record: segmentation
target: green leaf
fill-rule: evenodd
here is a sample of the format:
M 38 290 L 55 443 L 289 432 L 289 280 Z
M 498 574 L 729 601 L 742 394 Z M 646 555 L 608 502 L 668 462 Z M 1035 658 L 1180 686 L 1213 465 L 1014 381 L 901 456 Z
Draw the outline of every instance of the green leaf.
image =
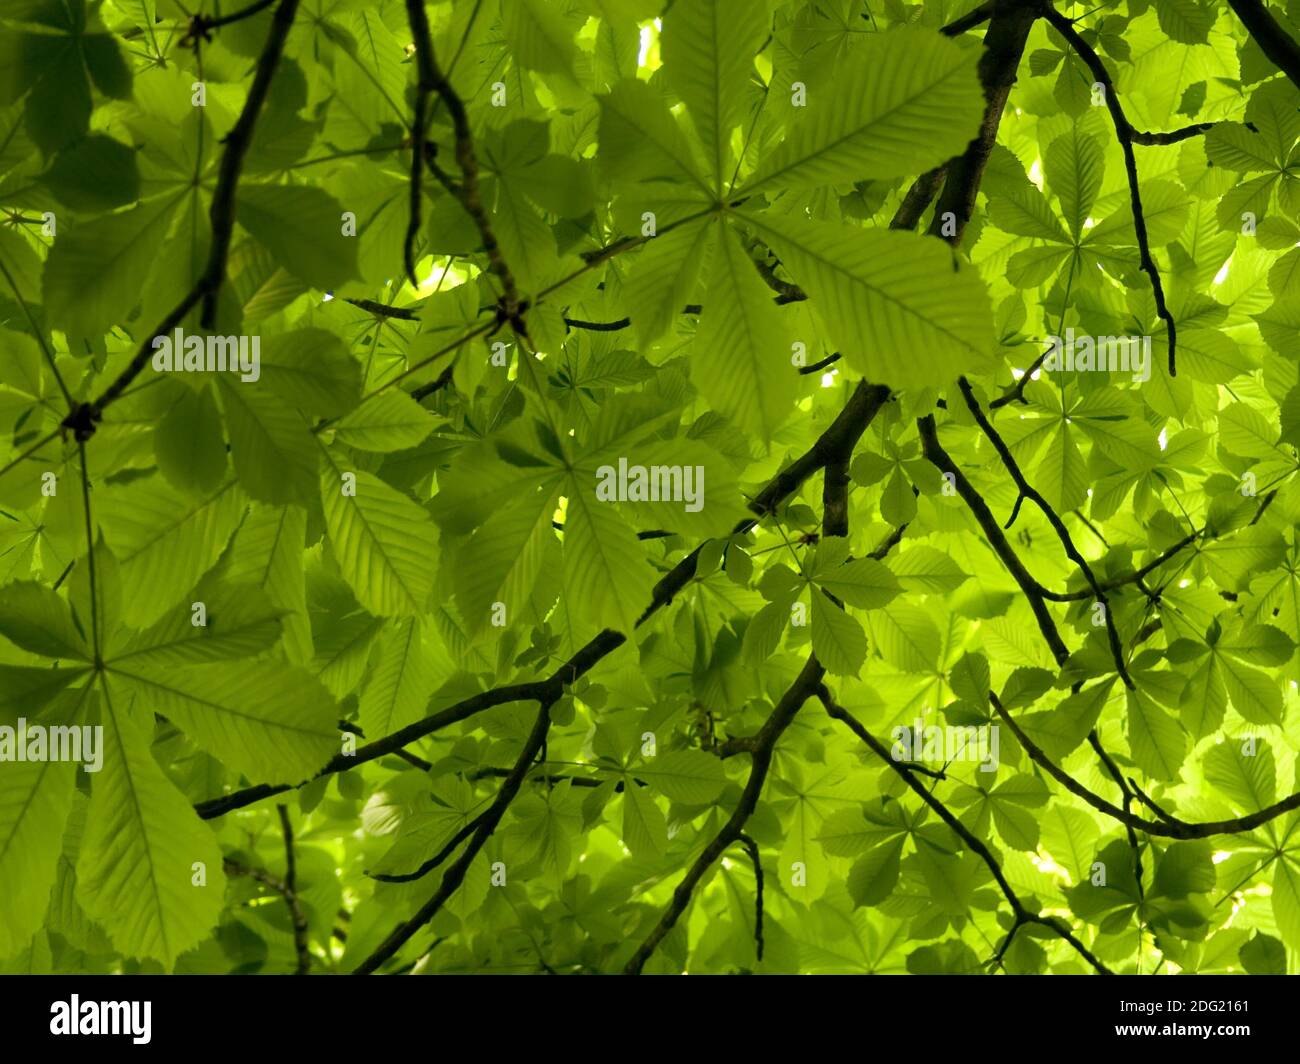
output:
M 230 380 L 223 376 L 218 378 L 218 388 L 230 438 L 231 459 L 242 487 L 254 500 L 274 505 L 293 503 L 305 504 L 315 492 L 319 454 L 316 442 L 301 414 L 254 384 Z
M 198 494 L 210 494 L 220 486 L 227 476 L 226 442 L 222 430 L 222 421 L 212 390 L 206 387 L 198 391 L 183 387 L 178 389 L 176 401 L 162 418 L 154 432 L 154 453 L 160 470 L 170 483 L 183 490 Z
M 1155 779 L 1166 780 L 1176 779 L 1186 753 L 1186 739 L 1179 724 L 1161 709 L 1146 695 L 1139 691 L 1131 690 L 1126 692 L 1127 697 L 1129 746 L 1134 759 L 1144 772 Z
M 281 618 L 283 646 L 287 659 L 301 665 L 312 657 L 312 633 L 307 617 L 305 578 L 301 558 L 305 544 L 306 518 L 304 511 L 297 507 L 270 508 L 253 505 L 235 536 L 224 573 L 237 593 L 247 584 L 262 590 L 276 608 L 284 612 Z
M 632 632 L 648 598 L 653 575 L 634 533 L 617 516 L 609 505 L 596 500 L 592 488 L 575 484 L 565 514 L 564 569 L 567 592 L 584 610 L 589 620 L 596 624 L 615 628 L 625 633 Z
M 117 140 L 101 134 L 91 134 L 66 147 L 57 154 L 41 180 L 61 200 L 75 210 L 101 211 L 125 205 L 138 199 L 140 178 L 136 154 L 131 148 Z
M 664 815 L 646 789 L 632 785 L 625 788 L 623 795 L 623 842 L 635 858 L 651 858 L 661 856 L 668 847 L 667 825 Z
M 43 279 L 43 302 L 53 324 L 71 333 L 88 336 L 102 334 L 139 301 L 141 290 L 162 246 L 179 201 L 174 195 L 162 195 L 145 200 L 127 212 L 103 215 L 73 228 L 54 243 L 46 261 Z
M 361 366 L 350 356 L 347 346 L 335 334 L 319 328 L 303 328 L 268 337 L 263 347 L 261 362 L 262 380 L 286 402 L 308 413 L 335 417 L 352 409 L 360 399 L 362 382 Z
M 900 858 L 904 841 L 900 837 L 882 843 L 857 860 L 850 871 L 846 886 L 855 907 L 871 907 L 881 904 L 892 894 L 898 882 L 901 865 Z
M 711 194 L 690 145 L 662 97 L 647 82 L 628 79 L 615 85 L 610 93 L 600 97 L 599 160 L 611 180 L 661 179 L 679 181 L 685 178 L 707 197 Z
M 0 714 L 12 718 L 25 714 L 34 714 L 72 683 L 89 672 L 88 668 L 58 668 L 17 666 L 0 664 Z
M 52 761 L 27 761 L 6 763 L 0 775 L 0 889 L 6 900 L 0 908 L 0 956 L 11 957 L 26 948 L 43 923 L 54 881 L 64 826 L 72 804 L 76 767 L 72 763 Z
M 816 583 L 850 605 L 864 609 L 877 609 L 889 603 L 902 592 L 895 574 L 879 562 L 871 558 L 861 558 L 816 574 Z
M 1274 803 L 1276 795 L 1276 783 L 1274 758 L 1271 748 L 1262 740 L 1228 741 L 1213 746 L 1205 757 L 1204 768 L 1206 781 L 1225 795 L 1240 809 L 1246 812 L 1255 812 Z
M 1270 935 L 1257 931 L 1250 941 L 1240 947 L 1239 958 L 1248 974 L 1257 975 L 1286 975 L 1286 950 L 1281 941 Z
M 632 774 L 676 802 L 691 805 L 701 805 L 716 801 L 727 783 L 722 763 L 718 758 L 699 750 L 674 750 L 657 756 L 634 768 Z
M 312 186 L 249 185 L 240 188 L 237 220 L 249 233 L 269 250 L 279 265 L 311 287 L 326 290 L 342 285 L 347 280 L 358 279 L 356 238 L 343 235 L 342 207 L 332 195 Z
M 638 255 L 630 267 L 624 294 L 631 321 L 636 330 L 643 351 L 667 331 L 687 301 L 715 228 L 707 225 L 687 225 L 655 237 Z
M 1218 421 L 1220 437 L 1224 446 L 1231 452 L 1247 457 L 1268 457 L 1273 453 L 1278 433 L 1259 412 L 1242 402 L 1234 402 L 1219 412 Z
M 337 729 L 337 709 L 327 691 L 308 675 L 275 662 L 237 661 L 214 665 L 180 666 L 127 661 L 112 666 L 113 676 L 121 678 L 121 689 L 135 696 L 135 712 L 146 709 L 171 719 L 209 753 L 250 778 L 275 782 L 298 783 L 310 778 L 340 747 Z
M 22 581 L 6 584 L 0 591 L 0 633 L 24 650 L 56 659 L 72 658 L 88 662 L 91 657 L 86 641 L 76 628 L 69 607 L 55 592 L 35 581 Z
M 1263 672 L 1223 657 L 1221 659 L 1223 682 L 1232 705 L 1243 718 L 1254 724 L 1281 724 L 1283 717 L 1283 704 L 1282 695 L 1275 681 Z
M 901 387 L 941 386 L 962 373 L 985 372 L 991 368 L 995 346 L 992 313 L 986 290 L 977 273 L 940 242 L 909 233 L 863 229 L 763 215 L 749 215 L 748 219 L 801 281 L 826 325 L 829 335 L 851 369 L 870 380 Z
M 106 929 L 115 948 L 130 956 L 154 958 L 170 970 L 180 955 L 200 943 L 216 924 L 223 907 L 225 886 L 221 851 L 211 830 L 203 824 L 181 792 L 164 774 L 150 754 L 149 733 L 120 702 L 117 685 L 109 685 L 115 693 L 106 698 L 103 719 L 104 765 L 94 779 L 85 831 L 76 868 L 78 899 L 90 917 Z
M 1160 26 L 1171 39 L 1186 44 L 1206 44 L 1217 13 L 1214 8 L 1198 0 L 1156 0 L 1155 7 Z
M 749 195 L 765 187 L 807 187 L 861 179 L 865 175 L 885 179 L 921 173 L 961 153 L 977 132 L 984 107 L 976 71 L 978 53 L 928 30 L 910 27 L 868 36 L 838 69 L 835 81 L 810 92 L 805 111 L 792 110 L 786 140 L 746 183 L 738 195 Z
M 867 638 L 859 622 L 819 591 L 814 591 L 812 595 L 811 617 L 812 623 L 812 642 L 814 653 L 831 674 L 841 676 L 857 676 L 866 659 Z
M 257 655 L 272 648 L 281 637 L 283 612 L 260 590 L 230 586 L 220 579 L 208 578 L 195 589 L 196 603 L 182 603 L 169 610 L 156 624 L 132 637 L 108 657 L 114 666 L 127 662 L 129 667 L 204 664 Z M 195 609 L 202 606 L 201 616 Z
M 323 472 L 320 482 L 321 498 L 329 544 L 343 576 L 363 607 L 379 616 L 415 616 L 426 610 L 434 582 L 438 540 L 437 529 L 424 509 L 374 475 L 363 470 L 349 471 L 334 463 Z
M 940 668 L 941 636 L 928 612 L 919 606 L 907 603 L 896 603 L 872 613 L 869 619 L 869 627 L 877 649 L 887 662 L 906 672 L 934 674 Z
M 209 496 L 192 498 L 179 492 L 160 477 L 155 476 L 98 492 L 93 507 L 105 541 L 117 560 L 122 584 L 133 591 L 122 603 L 122 620 L 136 628 L 151 624 L 179 600 L 218 559 L 246 506 L 237 488 L 228 483 Z
M 428 701 L 443 671 L 438 662 L 418 620 L 408 619 L 397 622 L 381 639 L 378 663 L 367 679 L 360 698 L 359 713 L 362 727 L 368 739 L 375 740 L 413 723 L 424 715 Z
M 921 545 L 913 547 L 890 556 L 887 561 L 888 568 L 894 573 L 904 590 L 928 594 L 948 594 L 954 591 L 970 577 L 951 557 L 931 547 Z
M 1084 230 L 1084 226 L 1101 188 L 1104 169 L 1104 153 L 1100 140 L 1083 131 L 1077 123 L 1068 131 L 1051 142 L 1043 159 L 1044 174 L 1049 185 L 1058 197 L 1062 212 L 1076 241 Z
M 1156 864 L 1153 886 L 1154 894 L 1180 899 L 1192 893 L 1205 893 L 1213 889 L 1216 879 L 1215 867 L 1212 858 L 1212 845 L 1206 840 L 1171 842 Z
M 567 25 L 559 11 L 543 0 L 519 0 L 519 2 L 503 5 L 501 13 L 502 25 L 509 46 L 520 65 L 528 69 L 551 73 L 566 73 L 571 70 L 574 62 L 573 27 Z
M 661 45 L 665 73 L 676 93 L 685 103 L 705 152 L 717 192 L 730 177 L 731 133 L 743 119 L 754 57 L 768 30 L 767 12 L 763 4 L 730 5 L 723 0 L 681 0 L 665 24 Z
M 736 236 L 723 224 L 718 222 L 719 238 L 701 322 L 691 358 L 692 379 L 710 404 L 744 430 L 765 441 L 770 439 L 793 405 L 794 393 L 781 377 L 789 370 L 791 349 L 784 320 Z
M 1300 948 L 1300 865 L 1285 853 L 1277 861 L 1272 883 L 1272 911 L 1283 940 L 1291 949 Z
M 345 416 L 333 426 L 338 442 L 366 451 L 388 452 L 415 447 L 425 439 L 437 423 L 433 415 L 421 406 L 405 392 L 391 389 L 376 396 Z

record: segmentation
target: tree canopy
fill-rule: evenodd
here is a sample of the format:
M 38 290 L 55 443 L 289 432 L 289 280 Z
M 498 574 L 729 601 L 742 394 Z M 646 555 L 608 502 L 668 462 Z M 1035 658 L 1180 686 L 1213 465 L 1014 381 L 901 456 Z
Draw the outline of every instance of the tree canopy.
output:
M 964 0 L 198 0 L 9 0 L 0 18 L 0 970 L 26 972 L 1295 973 L 1300 953 L 1300 658 L 1300 2 Z

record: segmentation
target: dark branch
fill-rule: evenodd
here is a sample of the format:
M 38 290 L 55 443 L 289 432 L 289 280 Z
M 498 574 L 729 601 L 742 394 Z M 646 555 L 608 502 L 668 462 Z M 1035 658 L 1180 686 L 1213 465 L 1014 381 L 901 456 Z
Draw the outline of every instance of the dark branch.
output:
M 1264 809 L 1236 819 L 1201 823 L 1190 823 L 1174 818 L 1158 821 L 1147 820 L 1118 807 L 1091 791 L 1058 766 L 1029 738 L 992 692 L 990 698 L 995 710 L 1010 729 L 1032 760 L 1065 788 L 1095 808 L 1129 827 L 1157 836 L 1181 839 L 1207 838 L 1221 834 L 1233 834 L 1252 830 L 1286 813 L 1300 808 L 1300 791 Z
M 1300 44 L 1287 33 L 1261 0 L 1228 0 L 1230 6 L 1269 60 L 1273 62 L 1296 86 L 1300 88 Z
M 371 974 L 394 955 L 411 938 L 432 919 L 462 883 L 470 865 L 493 833 L 522 784 L 527 771 L 542 749 L 550 724 L 551 700 L 543 701 L 533 727 L 510 774 L 503 783 L 494 802 L 478 821 L 465 849 L 444 875 L 437 891 L 409 920 L 398 926 L 370 956 L 355 970 L 355 974 Z
M 1105 101 L 1124 155 L 1135 231 L 1138 245 L 1140 267 L 1150 278 L 1158 316 L 1165 322 L 1168 336 L 1168 369 L 1171 377 L 1176 375 L 1176 326 L 1172 315 L 1167 306 L 1161 278 L 1152 256 L 1141 198 L 1136 160 L 1133 148 L 1135 132 L 1120 105 L 1116 89 L 1100 57 L 1075 29 L 1071 21 L 1048 4 L 1044 10 L 1045 16 L 1053 27 L 1064 37 L 1089 69 L 1096 82 L 1103 86 Z
M 210 330 L 215 324 L 217 295 L 225 278 L 226 264 L 235 221 L 235 196 L 245 156 L 251 143 L 258 117 L 267 97 L 297 11 L 299 0 L 281 0 L 273 18 L 244 106 L 234 126 L 226 136 L 210 211 L 212 233 L 209 256 L 203 273 L 180 302 L 144 340 L 129 364 L 98 398 L 89 403 L 78 404 L 62 424 L 81 440 L 88 439 L 94 432 L 107 406 L 118 398 L 148 363 L 153 353 L 152 338 L 169 333 L 202 300 L 201 326 Z
M 1172 145 L 1205 133 L 1216 124 L 1212 122 L 1193 124 L 1170 132 L 1148 132 L 1133 130 L 1131 134 L 1133 143 L 1148 146 Z
M 997 957 L 999 961 L 1019 927 L 1026 923 L 1034 923 L 1049 928 L 1065 940 L 1101 974 L 1113 974 L 1061 921 L 1031 912 L 1024 904 L 1011 886 L 998 862 L 984 842 L 967 829 L 952 812 L 915 778 L 915 767 L 892 759 L 887 748 L 841 706 L 837 704 L 825 685 L 820 685 L 816 694 L 830 716 L 844 724 L 904 781 L 986 865 L 1013 911 L 1014 923 Z
M 1021 499 L 1029 499 L 1037 506 L 1051 524 L 1067 554 L 1083 574 L 1096 600 L 1102 604 L 1109 643 L 1116 668 L 1126 687 L 1132 689 L 1134 684 L 1127 670 L 1119 635 L 1106 594 L 1087 561 L 1076 547 L 1068 530 L 1059 516 L 1040 493 L 1029 484 L 1006 444 L 984 413 L 967 379 L 962 376 L 957 382 L 967 406 L 981 429 L 997 451 L 1005 467 L 1012 477 L 1019 491 L 1016 507 L 1018 512 Z

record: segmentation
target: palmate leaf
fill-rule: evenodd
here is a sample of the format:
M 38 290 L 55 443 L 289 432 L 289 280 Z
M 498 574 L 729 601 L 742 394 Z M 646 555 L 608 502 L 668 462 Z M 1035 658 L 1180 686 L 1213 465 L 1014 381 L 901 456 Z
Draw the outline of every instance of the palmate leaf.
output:
M 115 947 L 127 955 L 157 959 L 169 970 L 181 954 L 199 943 L 216 923 L 224 903 L 225 881 L 221 851 L 211 830 L 200 820 L 185 797 L 163 773 L 149 751 L 149 735 L 139 718 L 123 704 L 126 694 L 111 680 L 102 703 L 104 766 L 94 779 L 86 826 L 76 870 L 78 899 L 89 916 L 106 929 Z
M 225 20 L 202 49 L 175 46 L 187 16 L 176 4 L 9 0 L 0 9 L 0 432 L 0 754 L 16 724 L 103 727 L 103 766 L 0 761 L 0 972 L 291 972 L 301 963 L 290 906 L 279 895 L 291 846 L 310 972 L 620 971 L 687 972 L 1286 972 L 1300 941 L 1300 854 L 1295 811 L 1204 839 L 1141 839 L 1141 888 L 1108 765 L 1170 816 L 1194 825 L 1261 814 L 1295 790 L 1300 402 L 1300 92 L 1236 14 L 1203 0 L 1119 0 L 1095 10 L 1000 4 L 834 0 L 534 0 L 301 4 L 282 43 L 284 4 L 204 7 Z M 149 339 L 176 327 L 258 340 L 259 379 L 152 371 Z M 1122 336 L 1150 342 L 1150 371 L 1033 367 L 1052 336 L 1072 334 L 1110 352 Z M 876 757 L 856 726 L 891 750 L 914 721 L 953 727 L 913 770 Z M 965 729 L 997 724 L 993 691 L 1041 754 L 1009 739 L 981 766 Z M 1102 584 L 1131 687 L 1122 678 L 1078 557 Z M 423 723 L 434 732 L 380 758 L 339 756 Z M 440 83 L 430 91 L 415 10 L 426 6 Z M 391 884 L 367 873 L 413 873 L 469 828 L 433 875 Z M 518 760 L 541 698 L 549 727 L 528 763 Z M 1022 496 L 997 437 L 1055 517 Z M 1174 369 L 1151 272 L 1178 327 Z M 411 159 L 415 100 L 424 100 L 425 157 Z M 1296 37 L 1296 0 L 1275 0 L 1270 17 Z M 1102 92 L 1062 17 L 1106 67 Z
M 941 243 L 909 233 L 854 228 L 769 215 L 745 215 L 758 234 L 771 243 L 791 271 L 800 277 L 834 344 L 854 371 L 873 381 L 908 387 L 946 384 L 961 373 L 984 372 L 992 367 L 995 347 L 992 312 L 984 285 L 976 272 Z

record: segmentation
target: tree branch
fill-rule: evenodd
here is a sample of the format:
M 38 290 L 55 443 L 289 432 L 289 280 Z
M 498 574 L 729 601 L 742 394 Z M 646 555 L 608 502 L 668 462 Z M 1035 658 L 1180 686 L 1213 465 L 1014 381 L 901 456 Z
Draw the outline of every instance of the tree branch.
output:
M 510 323 L 515 330 L 525 335 L 527 331 L 521 315 L 521 302 L 515 279 L 502 253 L 480 195 L 477 160 L 467 113 L 463 102 L 437 63 L 423 0 L 405 0 L 415 50 L 418 76 L 411 176 L 411 208 L 405 247 L 407 272 L 412 284 L 416 284 L 412 247 L 419 227 L 420 167 L 426 166 L 459 202 L 474 222 L 480 234 L 491 271 L 497 277 L 502 289 L 500 320 Z M 461 172 L 459 183 L 453 182 L 438 165 L 425 140 L 425 106 L 430 92 L 436 92 L 451 116 L 454 131 L 456 159 Z
M 223 858 L 223 867 L 228 875 L 249 877 L 262 884 L 283 898 L 290 912 L 297 962 L 295 974 L 304 976 L 310 970 L 311 956 L 308 946 L 308 923 L 296 889 L 296 866 L 292 828 L 286 805 L 277 805 L 286 848 L 286 873 L 283 880 L 266 870 L 245 865 L 229 857 Z
M 1138 245 L 1140 267 L 1150 278 L 1158 316 L 1165 322 L 1168 336 L 1168 369 L 1171 377 L 1176 376 L 1176 326 L 1172 315 L 1167 306 L 1161 278 L 1152 256 L 1141 198 L 1136 160 L 1133 148 L 1135 131 L 1122 110 L 1114 84 L 1100 57 L 1075 29 L 1071 20 L 1054 9 L 1048 1 L 1043 12 L 1049 22 L 1067 41 L 1089 69 L 1096 82 L 1103 86 L 1106 104 L 1124 155 L 1135 231 Z
M 983 841 L 966 828 L 932 793 L 915 778 L 915 767 L 894 760 L 886 747 L 842 707 L 837 704 L 824 684 L 818 687 L 817 696 L 830 716 L 844 724 L 901 778 L 963 841 L 987 866 L 1012 909 L 1015 921 L 995 959 L 1000 961 L 1019 927 L 1026 923 L 1035 923 L 1052 930 L 1066 941 L 1101 974 L 1114 974 L 1060 921 L 1034 913 L 1027 909 L 1007 880 L 1000 865 Z
M 1268 59 L 1276 65 L 1296 86 L 1300 88 L 1300 44 L 1286 32 L 1262 0 L 1228 0 L 1229 5 Z
M 751 770 L 742 795 L 726 824 L 702 851 L 674 891 L 671 902 L 655 927 L 632 955 L 624 967 L 624 974 L 639 975 L 646 962 L 689 905 L 693 892 L 705 874 L 728 847 L 740 839 L 745 825 L 755 809 L 770 768 L 775 744 L 807 699 L 812 696 L 825 671 L 811 653 L 798 677 L 782 697 L 756 737 Z
M 411 938 L 432 919 L 462 883 L 469 867 L 495 830 L 520 788 L 530 766 L 542 749 L 550 724 L 550 712 L 555 699 L 543 700 L 532 729 L 510 774 L 503 783 L 494 802 L 478 821 L 466 848 L 444 875 L 437 891 L 410 919 L 396 928 L 356 970 L 354 974 L 371 974 L 394 955 Z
M 82 442 L 93 435 L 106 407 L 118 398 L 149 362 L 153 353 L 152 338 L 169 333 L 202 300 L 201 326 L 210 330 L 215 324 L 217 295 L 225 277 L 227 259 L 235 221 L 235 194 L 246 155 L 298 8 L 299 0 L 280 0 L 258 61 L 246 101 L 235 124 L 227 135 L 210 208 L 211 238 L 209 256 L 203 273 L 180 302 L 144 340 L 129 364 L 96 400 L 76 404 L 62 424 Z
M 337 755 L 314 778 L 339 773 L 369 761 L 401 751 L 407 745 L 494 706 L 521 701 L 542 700 L 560 683 L 573 681 L 626 641 L 626 635 L 607 628 L 598 634 L 548 680 L 499 687 L 474 695 L 385 737 L 360 747 L 351 755 Z M 775 476 L 749 504 L 756 517 L 741 521 L 735 530 L 737 534 L 751 530 L 761 517 L 775 511 L 784 499 L 798 489 L 805 480 L 826 464 L 839 448 L 854 446 L 889 395 L 888 390 L 861 381 L 843 410 L 806 453 Z M 671 601 L 695 576 L 701 545 L 681 560 L 655 584 L 650 602 L 636 623 L 638 627 Z M 259 784 L 194 805 L 201 819 L 211 819 L 305 784 L 308 780 L 297 784 Z
M 1180 839 L 1199 839 L 1221 834 L 1234 834 L 1251 830 L 1286 813 L 1300 808 L 1300 791 L 1264 809 L 1236 819 L 1198 823 L 1189 823 L 1176 818 L 1158 821 L 1150 821 L 1118 807 L 1091 791 L 1052 761 L 1041 748 L 1030 739 L 1002 705 L 996 695 L 990 691 L 990 699 L 995 710 L 1010 729 L 1032 760 L 1068 790 L 1095 808 L 1129 827 L 1157 836 Z
M 286 896 L 292 919 L 295 946 L 298 962 L 296 974 L 305 975 L 309 971 L 311 958 L 308 946 L 308 923 L 297 893 L 296 884 L 296 859 L 294 845 L 294 835 L 287 805 L 278 804 L 277 809 L 281 823 L 286 853 L 286 874 L 285 878 Z
M 986 104 L 979 132 L 963 154 L 948 164 L 942 193 L 936 206 L 929 230 L 930 235 L 945 238 L 954 248 L 960 244 L 966 227 L 974 213 L 977 195 L 984 171 L 996 141 L 997 133 L 1030 30 L 1038 15 L 1037 4 L 1028 0 L 993 0 L 990 26 L 984 36 L 984 48 L 978 67 Z M 951 233 L 943 233 L 946 215 L 952 215 L 954 222 Z
M 1016 484 L 1020 498 L 1028 498 L 1037 506 L 1051 524 L 1067 554 L 1083 574 L 1096 600 L 1102 604 L 1110 647 L 1117 670 L 1126 687 L 1133 690 L 1134 684 L 1128 672 L 1119 636 L 1105 592 L 1095 576 L 1090 565 L 1078 550 L 1063 522 L 1041 494 L 1029 484 L 1006 444 L 983 412 L 968 380 L 963 376 L 958 379 L 958 385 L 968 408 L 987 438 L 992 442 L 1004 465 Z
M 1132 143 L 1148 146 L 1172 145 L 1208 132 L 1217 123 L 1211 122 L 1193 124 L 1170 132 L 1148 132 L 1131 130 Z
M 826 672 L 814 653 L 810 654 L 802 670 L 757 733 L 736 747 L 752 756 L 751 770 L 740 800 L 726 824 L 703 850 L 674 891 L 673 898 L 656 926 L 628 961 L 623 974 L 637 974 L 689 905 L 694 891 L 711 866 L 727 848 L 741 838 L 745 824 L 754 811 L 769 771 L 775 745 L 806 700 L 813 694 Z M 822 536 L 844 536 L 848 534 L 848 462 L 861 436 L 889 394 L 888 389 L 862 382 L 858 385 L 845 408 L 804 458 L 824 467 Z M 750 506 L 757 514 L 775 506 L 785 494 L 778 485 L 785 470 L 767 486 L 775 497 L 766 499 L 763 492 Z

